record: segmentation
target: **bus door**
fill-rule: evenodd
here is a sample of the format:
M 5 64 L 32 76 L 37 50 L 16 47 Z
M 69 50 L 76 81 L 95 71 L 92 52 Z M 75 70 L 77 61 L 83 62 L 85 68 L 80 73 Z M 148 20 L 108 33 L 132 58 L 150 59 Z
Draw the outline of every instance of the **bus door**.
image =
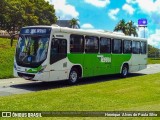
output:
M 99 40 L 99 38 L 98 37 L 90 36 L 85 36 L 85 51 L 83 65 L 84 63 L 84 70 L 83 68 L 84 72 L 83 73 L 84 77 L 94 76 L 94 72 L 96 67 L 95 63 L 96 64 L 97 55 L 99 50 L 99 44 L 98 46 Z
M 65 71 L 67 68 L 67 62 L 65 58 L 67 57 L 67 40 L 65 39 L 54 38 L 54 40 L 53 38 L 51 44 L 50 59 L 50 80 L 53 80 L 53 78 L 57 80 L 62 79 L 66 79 L 67 77 L 67 75 Z
M 88 53 L 84 55 L 84 59 L 83 63 L 84 61 L 83 66 L 84 64 L 83 68 L 84 72 L 83 70 L 83 76 L 86 77 L 93 76 L 94 74 L 95 65 L 95 61 L 97 54 L 92 54 Z

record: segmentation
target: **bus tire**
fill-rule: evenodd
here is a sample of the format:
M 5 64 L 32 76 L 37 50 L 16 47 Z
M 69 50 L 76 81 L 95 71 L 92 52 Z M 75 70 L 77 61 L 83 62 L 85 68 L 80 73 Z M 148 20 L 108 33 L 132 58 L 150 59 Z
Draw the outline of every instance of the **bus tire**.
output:
M 124 64 L 121 71 L 121 77 L 125 78 L 126 76 L 127 78 L 128 72 L 128 68 L 129 70 L 128 65 Z
M 72 68 L 69 75 L 69 81 L 68 79 L 69 84 L 73 84 L 77 83 L 77 82 L 79 78 L 79 74 L 77 69 L 76 68 Z

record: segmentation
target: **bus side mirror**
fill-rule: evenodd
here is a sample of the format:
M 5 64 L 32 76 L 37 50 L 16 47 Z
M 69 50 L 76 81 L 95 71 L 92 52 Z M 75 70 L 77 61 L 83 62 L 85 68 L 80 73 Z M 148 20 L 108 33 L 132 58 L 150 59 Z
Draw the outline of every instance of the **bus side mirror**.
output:
M 11 41 L 10 42 L 11 48 L 13 45 L 13 40 L 15 37 L 16 36 L 20 34 L 14 34 L 11 36 Z

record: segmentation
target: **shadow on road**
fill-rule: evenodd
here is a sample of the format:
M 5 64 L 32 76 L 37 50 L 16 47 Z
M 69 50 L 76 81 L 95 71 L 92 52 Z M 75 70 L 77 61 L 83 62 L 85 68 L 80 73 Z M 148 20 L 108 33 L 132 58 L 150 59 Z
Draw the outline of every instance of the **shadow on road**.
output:
M 53 82 L 42 82 L 28 83 L 13 85 L 9 86 L 13 88 L 24 89 L 30 91 L 38 91 L 52 89 L 67 87 L 72 86 L 68 84 L 67 81 L 55 81 Z M 73 86 L 82 85 L 89 84 L 93 84 L 98 82 L 102 82 L 116 80 L 123 79 L 118 75 L 108 75 L 104 76 L 93 77 L 81 79 L 80 80 L 76 85 L 71 85 Z M 135 73 L 131 73 L 133 74 L 129 74 L 127 78 L 138 76 L 141 76 L 146 74 Z

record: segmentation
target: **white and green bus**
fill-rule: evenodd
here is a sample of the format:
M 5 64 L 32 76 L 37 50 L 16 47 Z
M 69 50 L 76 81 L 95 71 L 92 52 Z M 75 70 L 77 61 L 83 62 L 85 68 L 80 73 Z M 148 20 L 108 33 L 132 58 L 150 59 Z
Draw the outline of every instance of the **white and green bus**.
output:
M 90 31 L 78 29 L 65 28 L 54 26 L 31 26 L 27 27 L 23 27 L 20 32 L 17 45 L 16 50 L 14 61 L 14 77 L 22 77 L 29 80 L 50 81 L 67 80 L 71 83 L 76 83 L 79 78 L 83 78 L 88 77 L 105 75 L 112 74 L 121 74 L 122 77 L 127 77 L 128 73 L 138 71 L 146 68 L 147 64 L 147 39 L 132 37 L 110 32 Z

